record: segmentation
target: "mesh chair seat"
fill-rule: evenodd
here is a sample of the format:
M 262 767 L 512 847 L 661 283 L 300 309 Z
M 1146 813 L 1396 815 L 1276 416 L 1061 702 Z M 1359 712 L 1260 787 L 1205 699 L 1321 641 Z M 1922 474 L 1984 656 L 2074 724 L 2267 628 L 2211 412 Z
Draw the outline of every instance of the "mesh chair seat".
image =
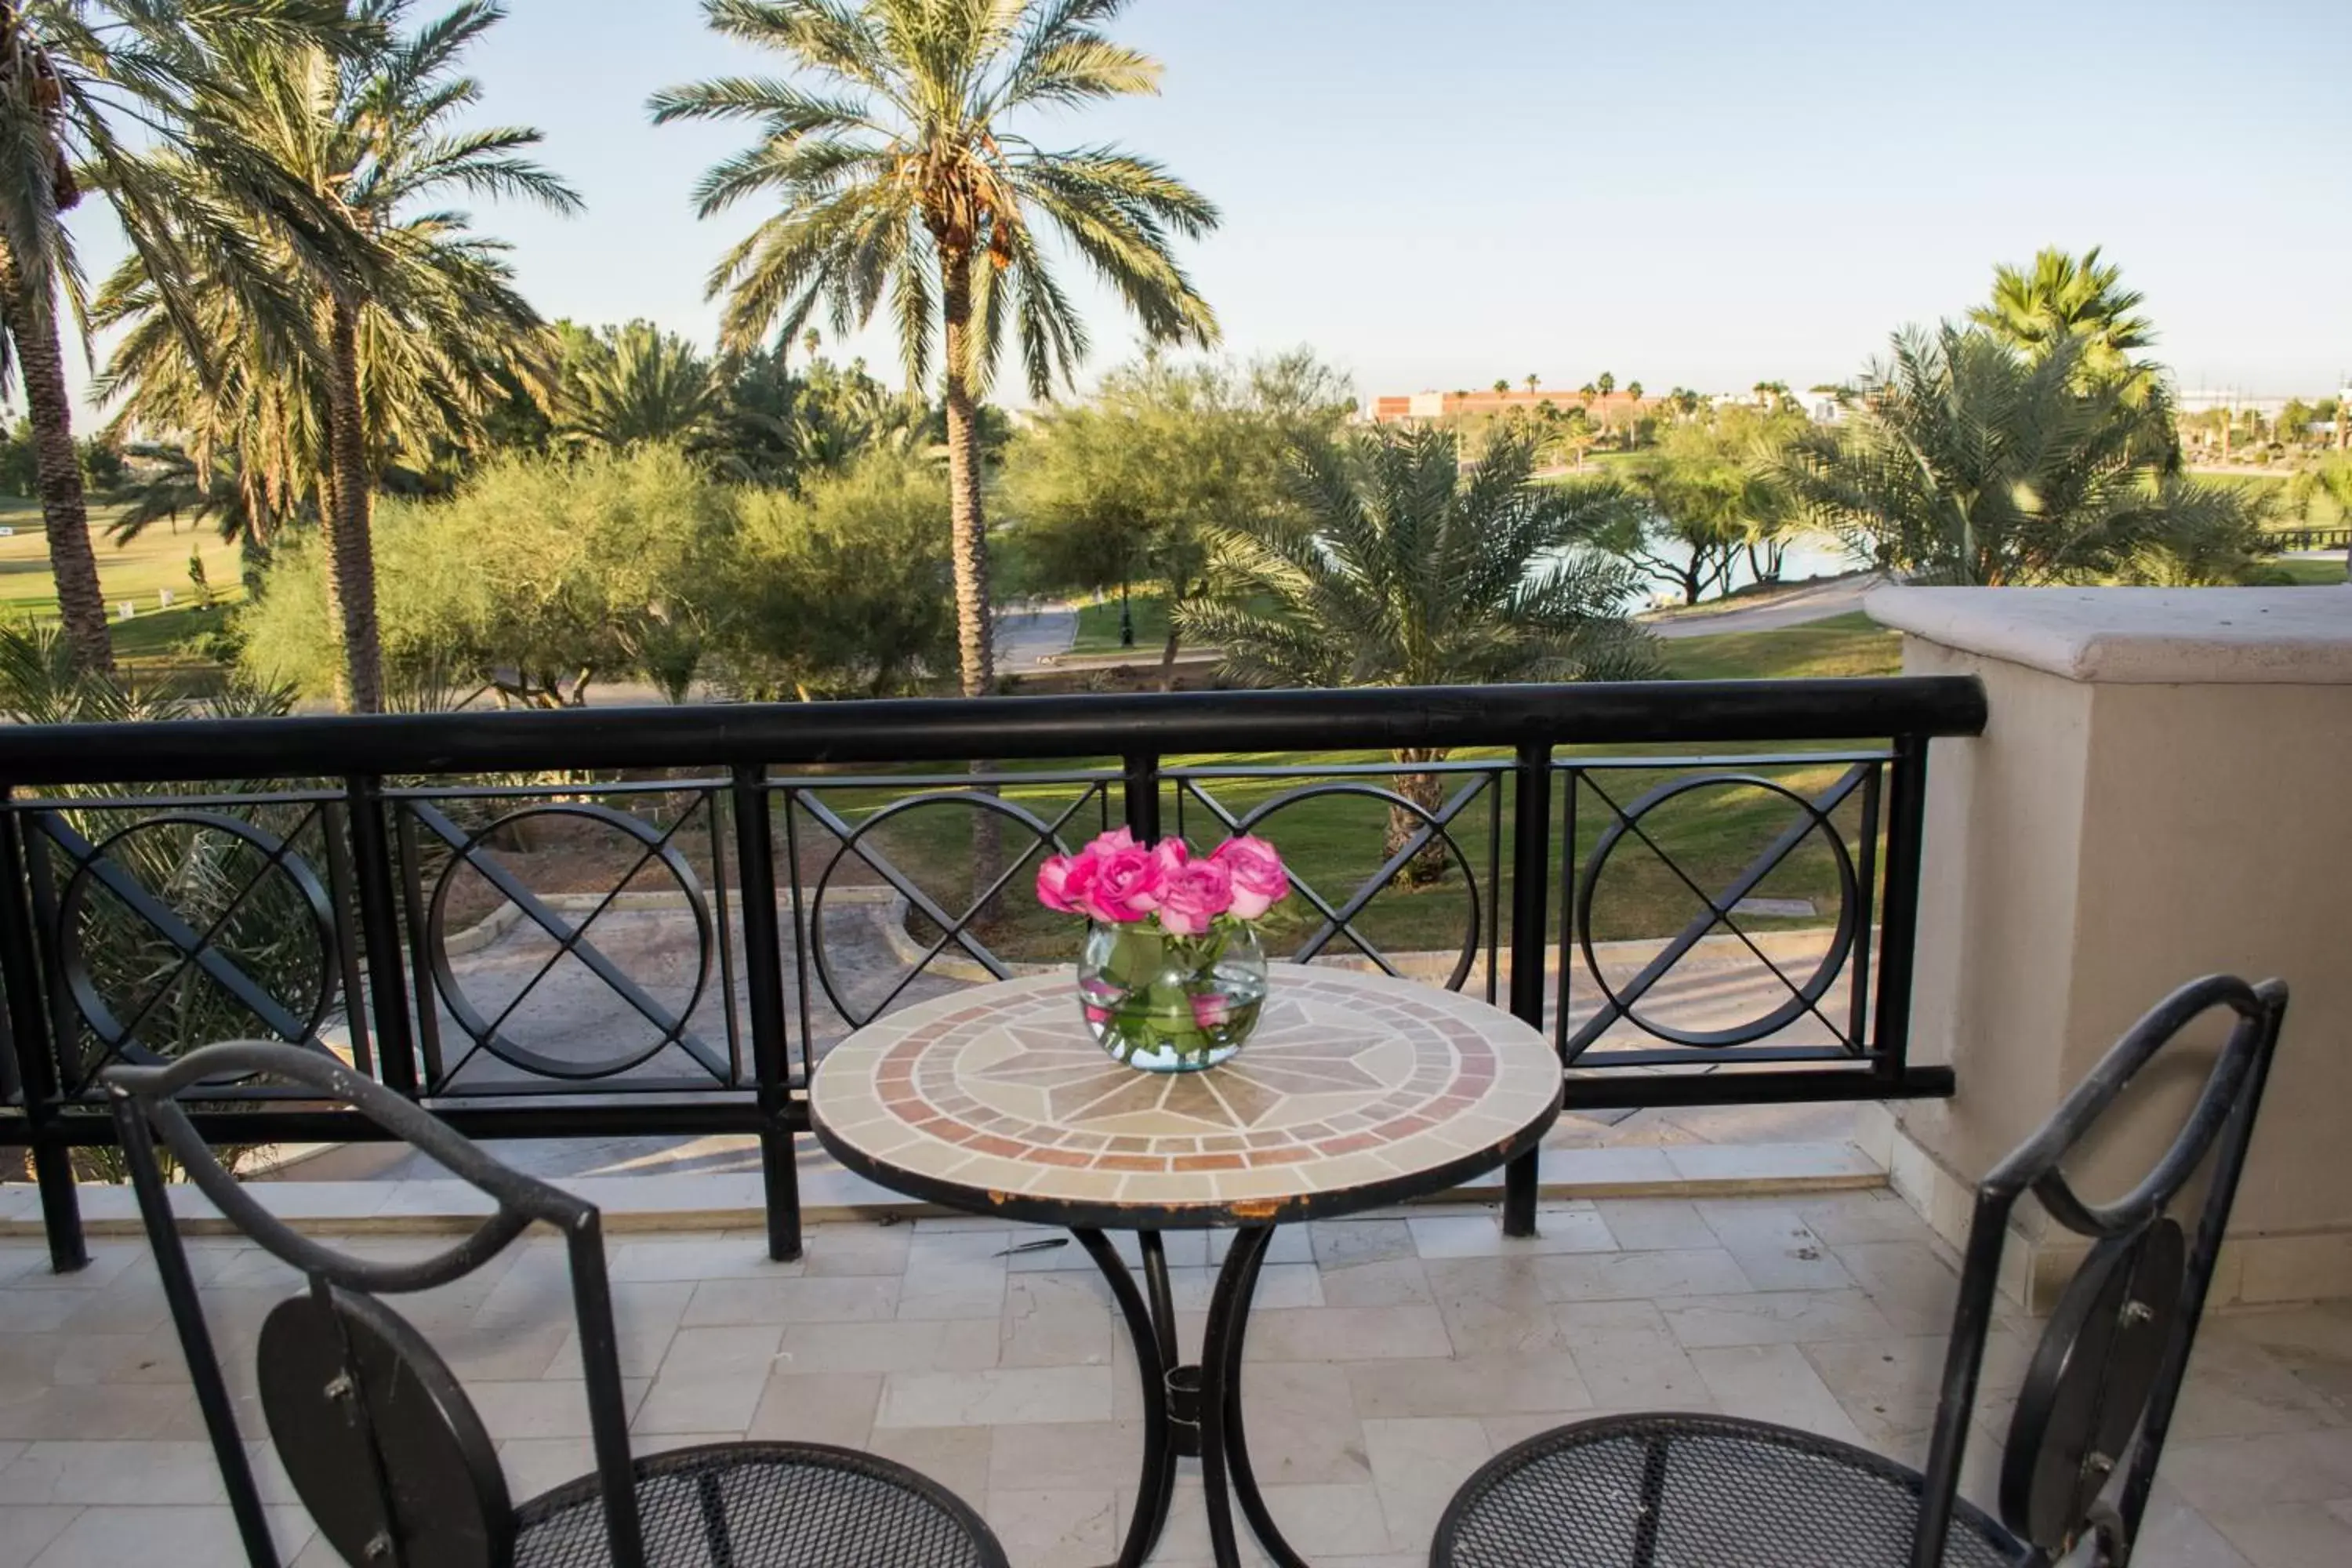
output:
M 874 1456 L 819 1445 L 731 1443 L 673 1450 L 636 1459 L 634 1468 L 648 1568 L 1003 1568 L 1007 1561 L 979 1517 L 957 1497 L 917 1472 Z M 599 1479 L 593 1473 L 540 1496 L 519 1508 L 515 1568 L 599 1568 L 609 1562 Z
M 1908 1568 L 1922 1484 L 1918 1474 L 1874 1454 L 1806 1432 L 1759 1423 L 1705 1415 L 1641 1415 L 1587 1422 L 1542 1434 L 1499 1455 L 1471 1478 L 1441 1521 L 1431 1559 L 1434 1568 Z M 2042 1560 L 1983 1514 L 1962 1502 L 1954 1519 L 1943 1559 L 1948 1568 L 2021 1568 Z

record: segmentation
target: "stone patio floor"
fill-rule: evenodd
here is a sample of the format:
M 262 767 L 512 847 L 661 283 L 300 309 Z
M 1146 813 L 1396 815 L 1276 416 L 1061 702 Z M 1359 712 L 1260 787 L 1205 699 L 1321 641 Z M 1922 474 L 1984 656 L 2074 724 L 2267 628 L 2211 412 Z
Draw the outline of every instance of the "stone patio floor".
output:
M 1891 1193 L 1716 1201 L 1606 1201 L 1548 1206 L 1537 1241 L 1505 1241 L 1490 1209 L 1431 1208 L 1286 1230 L 1265 1269 L 1249 1336 L 1245 1388 L 1252 1444 L 1275 1514 L 1318 1568 L 1420 1568 L 1437 1511 L 1465 1473 L 1500 1446 L 1591 1410 L 1707 1407 L 1787 1422 L 1918 1459 L 1932 1409 L 1954 1274 L 1948 1255 Z M 1106 1289 L 1074 1246 L 1010 1250 L 1056 1235 L 978 1220 L 815 1226 L 801 1262 L 769 1264 L 750 1232 L 611 1237 L 624 1364 L 638 1449 L 739 1436 L 809 1438 L 869 1447 L 924 1469 L 981 1507 L 1023 1568 L 1108 1563 L 1133 1499 L 1140 1394 Z M 0 1244 L 0 1568 L 242 1563 L 145 1246 L 106 1238 L 83 1274 L 52 1277 L 37 1243 Z M 2352 1304 L 2219 1314 L 2208 1324 L 2137 1562 L 2144 1568 L 2340 1568 L 2352 1562 Z M 404 1303 L 468 1384 L 520 1498 L 591 1468 L 561 1251 L 532 1240 L 473 1279 Z M 190 1244 L 251 1438 L 264 1432 L 249 1396 L 251 1336 L 293 1276 L 258 1250 L 226 1239 Z M 1990 1343 L 1969 1489 L 1983 1497 L 2032 1326 L 2009 1314 Z M 1195 1346 L 1220 1237 L 1171 1237 L 1176 1289 Z M 335 1562 L 269 1466 L 266 1491 L 298 1568 Z M 1195 1480 L 1178 1497 L 1159 1564 L 1208 1562 Z M 446 1237 L 352 1241 L 371 1254 L 412 1256 Z

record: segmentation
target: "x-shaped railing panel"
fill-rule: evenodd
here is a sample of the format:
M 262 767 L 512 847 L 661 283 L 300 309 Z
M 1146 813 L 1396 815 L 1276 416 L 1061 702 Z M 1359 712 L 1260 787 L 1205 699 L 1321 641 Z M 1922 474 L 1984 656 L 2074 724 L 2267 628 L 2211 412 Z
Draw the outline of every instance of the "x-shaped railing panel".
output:
M 456 1064 L 441 1072 L 439 1089 L 446 1089 L 482 1049 L 522 1070 L 552 1079 L 595 1079 L 627 1072 L 676 1044 L 718 1083 L 733 1081 L 730 1058 L 707 1043 L 688 1024 L 709 987 L 715 935 L 710 911 L 695 872 L 673 844 L 681 828 L 709 810 L 708 795 L 658 834 L 630 815 L 591 803 L 551 802 L 526 806 L 469 834 L 428 802 L 411 798 L 404 805 L 413 817 L 455 852 L 434 889 L 423 940 L 425 960 L 442 1000 L 473 1043 Z M 607 826 L 641 846 L 638 857 L 577 924 L 571 923 L 484 847 L 485 841 L 521 820 L 547 816 L 576 817 Z M 674 1011 L 654 997 L 585 934 L 646 867 L 659 859 L 680 888 L 696 929 L 698 956 L 694 981 L 685 1005 Z M 467 994 L 447 953 L 447 901 L 460 869 L 470 868 L 551 940 L 555 947 L 493 1018 L 485 1018 Z M 655 1028 L 654 1041 L 625 1053 L 583 1064 L 529 1048 L 502 1032 L 516 1009 L 567 955 L 580 963 Z
M 1662 783 L 1623 806 L 1590 773 L 1571 770 L 1570 787 L 1589 788 L 1613 816 L 1576 881 L 1573 921 L 1585 968 L 1604 999 L 1595 1014 L 1567 1037 L 1563 1054 L 1572 1063 L 1621 1019 L 1657 1037 L 1700 1049 L 1723 1049 L 1767 1039 L 1811 1013 L 1849 1056 L 1862 1053 L 1863 1041 L 1821 1011 L 1819 1004 L 1843 972 L 1853 948 L 1861 895 L 1854 862 L 1832 816 L 1874 774 L 1877 762 L 1856 763 L 1818 795 L 1810 796 L 1761 773 L 1712 773 Z M 1719 894 L 1709 894 L 1642 824 L 1643 816 L 1668 801 L 1701 789 L 1749 787 L 1787 799 L 1799 808 L 1799 819 L 1772 840 Z M 1703 906 L 1622 988 L 1609 984 L 1596 947 L 1592 907 L 1602 872 L 1614 850 L 1629 837 L 1645 847 Z M 1810 837 L 1819 833 L 1830 846 L 1838 877 L 1840 917 L 1822 962 L 1802 984 L 1791 977 L 1735 918 L 1734 911 Z M 1789 994 L 1789 999 L 1757 1019 L 1721 1030 L 1687 1029 L 1639 1015 L 1640 1002 L 1718 926 L 1736 937 Z M 1564 858 L 1573 860 L 1574 845 L 1563 845 Z
M 157 1060 L 160 1054 L 139 1043 L 139 1032 L 193 969 L 251 1014 L 265 1029 L 285 1041 L 323 1048 L 320 1033 L 337 999 L 337 924 L 331 899 L 293 845 L 319 816 L 313 805 L 284 837 L 229 814 L 201 810 L 157 813 L 93 843 L 54 810 L 31 814 L 35 826 L 73 866 L 58 901 L 56 926 L 59 973 L 77 1014 L 102 1047 L 76 1075 L 71 1040 L 57 1039 L 61 1073 L 71 1076 L 70 1095 L 88 1094 L 98 1072 L 114 1059 Z M 223 835 L 259 852 L 262 863 L 200 931 L 114 859 L 114 850 L 136 834 L 176 829 Z M 320 970 L 309 1016 L 301 1017 L 217 947 L 218 938 L 275 872 L 283 874 L 299 896 L 319 939 Z M 180 955 L 128 1019 L 118 1019 L 92 969 L 81 933 L 93 886 L 102 889 Z
M 1049 820 L 992 793 L 971 789 L 928 791 L 890 802 L 852 824 L 824 802 L 814 788 L 786 787 L 787 810 L 803 813 L 836 839 L 836 847 L 818 877 L 810 901 L 803 939 L 820 983 L 835 1010 L 854 1027 L 865 1025 L 890 1006 L 951 944 L 958 947 L 997 979 L 1010 977 L 1011 967 L 970 929 L 972 923 L 1044 850 L 1066 851 L 1063 831 L 1088 805 L 1103 798 L 1104 781 L 1087 781 L 1071 804 Z M 952 914 L 890 858 L 866 847 L 867 836 L 891 820 L 918 809 L 946 806 L 994 813 L 1032 835 L 1028 847 L 1003 868 L 960 914 Z M 872 1007 L 860 1007 L 848 997 L 831 960 L 823 921 L 825 896 L 837 870 L 853 855 L 940 932 Z
M 1254 833 L 1283 810 L 1313 799 L 1356 797 L 1415 816 L 1420 825 L 1357 887 L 1337 902 L 1320 890 L 1294 865 L 1289 868 L 1291 886 L 1322 918 L 1322 923 L 1292 954 L 1293 962 L 1311 963 L 1341 937 L 1384 973 L 1395 976 L 1402 972 L 1386 952 L 1356 927 L 1356 921 L 1433 842 L 1438 842 L 1464 873 L 1469 912 L 1465 938 L 1445 988 L 1459 990 L 1474 969 L 1485 927 L 1485 909 L 1478 876 L 1472 860 L 1449 830 L 1467 809 L 1498 786 L 1500 768 L 1483 768 L 1433 812 L 1393 790 L 1352 781 L 1322 779 L 1288 790 L 1240 814 L 1226 806 L 1202 786 L 1202 777 L 1188 773 L 1175 775 L 1179 789 L 1207 810 L 1231 837 Z M 1398 765 L 1396 772 L 1464 772 L 1472 770 L 1434 763 Z

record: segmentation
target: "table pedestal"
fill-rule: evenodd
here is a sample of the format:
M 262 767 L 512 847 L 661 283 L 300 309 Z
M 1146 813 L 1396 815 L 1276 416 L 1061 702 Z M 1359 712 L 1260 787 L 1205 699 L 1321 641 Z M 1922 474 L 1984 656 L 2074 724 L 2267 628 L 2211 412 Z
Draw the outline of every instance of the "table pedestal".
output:
M 1152 1230 L 1137 1231 L 1144 1268 L 1143 1288 L 1102 1230 L 1078 1228 L 1072 1231 L 1111 1287 L 1133 1342 L 1142 1381 L 1145 1428 L 1139 1500 L 1118 1562 L 1118 1568 L 1141 1568 L 1158 1543 L 1166 1524 L 1181 1458 L 1200 1458 L 1213 1552 L 1220 1568 L 1239 1568 L 1231 1502 L 1235 1498 L 1263 1549 L 1280 1568 L 1307 1568 L 1276 1529 L 1257 1485 L 1246 1446 L 1241 1402 L 1241 1379 L 1247 1314 L 1275 1227 L 1262 1225 L 1237 1229 L 1213 1292 L 1199 1364 L 1180 1362 L 1173 1305 L 1160 1234 Z

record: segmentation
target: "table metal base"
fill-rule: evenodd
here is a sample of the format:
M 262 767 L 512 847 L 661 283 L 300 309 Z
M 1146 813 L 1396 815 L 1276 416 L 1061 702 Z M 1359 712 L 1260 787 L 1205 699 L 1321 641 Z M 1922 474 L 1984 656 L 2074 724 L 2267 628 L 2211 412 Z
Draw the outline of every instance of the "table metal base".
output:
M 1281 1568 L 1307 1568 L 1304 1561 L 1280 1535 L 1256 1483 L 1244 1436 L 1241 1396 L 1244 1342 L 1250 1303 L 1275 1228 L 1269 1226 L 1238 1228 L 1215 1281 L 1198 1365 L 1179 1360 L 1174 1310 L 1161 1236 L 1149 1229 L 1137 1232 L 1144 1269 L 1143 1289 L 1103 1231 L 1073 1230 L 1113 1291 L 1133 1342 L 1144 1391 L 1145 1433 L 1139 1500 L 1116 1568 L 1141 1568 L 1158 1543 L 1166 1524 L 1181 1458 L 1200 1458 L 1213 1554 L 1220 1568 L 1240 1568 L 1231 1503 L 1235 1498 L 1262 1549 Z

